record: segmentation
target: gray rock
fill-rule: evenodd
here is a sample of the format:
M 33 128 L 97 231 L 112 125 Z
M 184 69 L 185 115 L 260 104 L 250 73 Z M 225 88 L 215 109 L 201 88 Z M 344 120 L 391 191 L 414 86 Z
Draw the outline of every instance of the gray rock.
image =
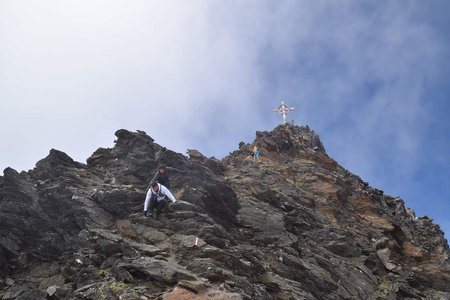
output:
M 149 279 L 159 282 L 170 284 L 176 284 L 180 280 L 195 280 L 195 277 L 191 275 L 180 267 L 165 261 L 157 260 L 143 257 L 132 261 L 131 263 L 122 263 L 118 264 L 117 269 L 119 273 L 122 270 L 126 270 L 130 275 L 136 274 L 140 279 L 143 276 Z
M 1 298 L 44 299 L 50 294 L 57 299 L 155 299 L 188 295 L 194 299 L 202 296 L 249 299 L 438 299 L 448 297 L 450 283 L 449 248 L 440 228 L 427 217 L 415 219 L 403 200 L 385 195 L 383 191 L 371 187 L 359 177 L 352 174 L 327 155 L 318 135 L 309 128 L 288 124 L 267 132 L 257 132 L 255 142 L 261 150 L 261 162 L 243 161 L 248 154 L 246 144 L 220 161 L 192 151 L 189 159 L 157 144 L 143 132 L 133 132 L 122 129 L 116 132 L 117 139 L 113 148 L 99 148 L 87 161 L 87 165 L 76 162 L 63 152 L 54 149 L 29 172 L 19 172 L 7 167 L 0 179 L 0 278 Z M 171 189 L 178 201 L 157 220 L 142 215 L 146 188 L 161 161 L 178 170 L 170 174 Z
M 50 297 L 51 296 L 55 295 L 57 288 L 58 287 L 54 285 L 47 288 L 47 293 Z
M 190 159 L 202 161 L 207 158 L 204 155 L 197 150 L 195 149 L 188 149 L 187 151 L 187 155 L 188 153 Z
M 38 289 L 33 289 L 33 290 L 25 292 L 15 299 L 20 300 L 45 300 L 49 298 L 47 298 L 47 294 L 45 291 Z
M 58 286 L 56 289 L 55 296 L 59 299 L 68 299 L 73 291 L 72 286 L 71 284 L 66 284 L 64 285 Z
M 20 288 L 17 288 L 13 289 L 8 289 L 2 296 L 2 300 L 6 300 L 15 299 L 19 298 L 25 291 L 24 289 Z

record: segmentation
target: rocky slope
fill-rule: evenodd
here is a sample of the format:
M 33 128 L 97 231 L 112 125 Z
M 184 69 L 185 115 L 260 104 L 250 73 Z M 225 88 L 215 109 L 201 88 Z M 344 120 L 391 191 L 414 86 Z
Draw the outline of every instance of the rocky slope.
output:
M 19 173 L 9 167 L 0 178 L 0 299 L 450 299 L 450 270 L 448 245 L 441 230 L 428 217 L 416 218 L 400 198 L 390 197 L 344 169 L 328 156 L 318 136 L 309 128 L 288 125 L 276 127 L 272 132 L 257 132 L 255 142 L 261 149 L 261 162 L 245 159 L 252 146 L 241 142 L 240 148 L 221 161 L 207 158 L 197 151 L 189 150 L 189 158 L 161 147 L 143 132 L 116 131 L 115 147 L 111 149 L 100 148 L 87 160 L 87 164 L 78 163 L 62 152 L 52 149 L 46 158 L 38 162 L 33 170 Z M 172 184 L 171 189 L 179 200 L 170 211 L 157 220 L 143 216 L 142 211 L 146 188 L 160 161 L 179 170 L 170 174 Z

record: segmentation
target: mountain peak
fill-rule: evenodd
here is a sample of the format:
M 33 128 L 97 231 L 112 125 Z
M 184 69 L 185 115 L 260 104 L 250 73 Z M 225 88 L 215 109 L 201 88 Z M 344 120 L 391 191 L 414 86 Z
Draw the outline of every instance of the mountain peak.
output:
M 319 137 L 315 132 L 307 126 L 298 126 L 290 124 L 286 124 L 278 126 L 269 132 L 265 131 L 256 131 L 256 138 L 254 142 L 256 145 L 269 151 L 280 153 L 280 154 L 295 155 L 307 153 L 318 152 L 326 154 L 325 149 Z
M 0 178 L 0 298 L 5 299 L 96 299 L 100 298 L 153 299 L 259 299 L 450 299 L 450 277 L 449 248 L 440 228 L 427 217 L 417 218 L 401 198 L 386 195 L 347 171 L 327 155 L 318 135 L 308 126 L 279 125 L 270 132 L 257 132 L 252 144 L 240 143 L 240 149 L 220 161 L 205 157 L 191 148 L 189 158 L 157 144 L 144 132 L 121 129 L 116 132 L 117 139 L 113 148 L 99 148 L 87 160 L 86 165 L 74 161 L 63 152 L 52 149 L 46 158 L 38 162 L 32 171 L 18 173 L 11 169 L 5 170 L 5 176 Z M 178 201 L 158 219 L 143 216 L 143 205 L 149 183 L 161 162 L 165 163 L 170 181 L 169 189 Z M 261 161 L 252 159 L 249 154 L 254 144 L 261 149 Z

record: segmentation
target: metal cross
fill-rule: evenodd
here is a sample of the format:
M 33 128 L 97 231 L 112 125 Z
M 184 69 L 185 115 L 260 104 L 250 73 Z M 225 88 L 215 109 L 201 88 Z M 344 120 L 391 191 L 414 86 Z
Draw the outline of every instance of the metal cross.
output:
M 283 102 L 285 101 L 281 101 L 281 105 L 277 108 L 272 110 L 275 112 L 277 112 L 283 116 L 283 124 L 286 124 L 287 120 L 286 121 L 287 114 L 288 112 L 296 110 L 295 109 L 294 107 L 290 107 Z

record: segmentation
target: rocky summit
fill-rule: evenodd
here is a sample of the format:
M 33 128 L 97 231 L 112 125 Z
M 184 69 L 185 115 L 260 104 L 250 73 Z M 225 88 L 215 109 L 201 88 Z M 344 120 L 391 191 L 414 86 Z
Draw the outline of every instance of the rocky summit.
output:
M 160 146 L 143 131 L 117 130 L 115 145 L 112 149 L 100 148 L 87 159 L 86 164 L 77 162 L 64 153 L 54 149 L 30 171 L 20 173 L 10 168 L 5 169 L 0 181 L 0 299 L 231 299 L 450 299 L 450 275 L 449 248 L 440 228 L 427 217 L 416 217 L 401 198 L 388 196 L 349 172 L 328 156 L 317 134 L 311 128 L 288 125 L 277 126 L 272 132 L 257 132 L 253 144 L 240 143 L 238 149 L 222 160 L 206 157 L 193 148 L 185 156 Z M 146 191 L 160 162 L 169 166 L 170 188 L 178 201 L 157 219 L 144 216 L 143 207 Z M 258 145 L 261 155 L 260 161 L 249 156 L 253 145 Z

